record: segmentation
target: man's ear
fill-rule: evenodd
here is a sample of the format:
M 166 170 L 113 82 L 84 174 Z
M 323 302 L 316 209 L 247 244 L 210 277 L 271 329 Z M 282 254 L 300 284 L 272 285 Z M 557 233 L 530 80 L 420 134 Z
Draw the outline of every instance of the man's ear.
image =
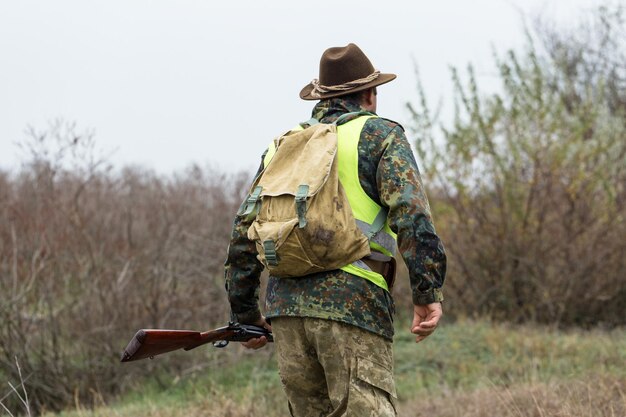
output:
M 362 106 L 366 109 L 370 111 L 375 111 L 376 105 L 376 98 L 375 89 L 373 88 L 369 88 L 363 92 L 362 99 Z
M 364 102 L 367 106 L 371 106 L 373 104 L 374 100 L 374 89 L 372 88 L 368 88 L 370 89 L 365 90 L 363 94 L 363 98 Z

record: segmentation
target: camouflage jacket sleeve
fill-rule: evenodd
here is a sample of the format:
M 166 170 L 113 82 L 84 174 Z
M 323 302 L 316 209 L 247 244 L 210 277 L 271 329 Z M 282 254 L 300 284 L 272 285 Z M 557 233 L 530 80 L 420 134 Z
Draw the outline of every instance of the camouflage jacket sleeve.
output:
M 443 245 L 436 233 L 432 221 L 429 204 L 412 150 L 402 128 L 396 124 L 386 137 L 382 145 L 382 153 L 376 169 L 376 179 L 377 189 L 381 203 L 389 208 L 388 220 L 391 228 L 398 236 L 398 249 L 408 268 L 414 305 L 423 305 L 443 300 L 441 291 L 446 271 L 446 257 Z
M 251 224 L 253 219 L 247 219 L 241 216 L 237 215 L 234 221 L 225 267 L 225 285 L 233 317 L 237 321 L 243 323 L 253 323 L 262 316 L 259 307 L 260 275 L 263 269 L 262 263 L 256 258 L 257 252 L 254 242 L 249 240 L 247 236 L 247 231 Z

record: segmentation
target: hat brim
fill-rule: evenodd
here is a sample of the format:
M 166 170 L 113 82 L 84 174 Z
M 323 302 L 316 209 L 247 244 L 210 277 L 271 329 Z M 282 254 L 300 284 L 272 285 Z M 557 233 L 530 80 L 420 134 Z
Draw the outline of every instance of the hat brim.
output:
M 339 91 L 324 93 L 318 96 L 313 97 L 311 94 L 314 88 L 312 83 L 307 84 L 300 92 L 300 98 L 304 100 L 319 100 L 329 98 L 337 97 L 350 94 L 361 91 L 387 83 L 395 79 L 397 75 L 393 74 L 381 73 L 376 79 L 366 84 L 364 84 L 349 90 Z

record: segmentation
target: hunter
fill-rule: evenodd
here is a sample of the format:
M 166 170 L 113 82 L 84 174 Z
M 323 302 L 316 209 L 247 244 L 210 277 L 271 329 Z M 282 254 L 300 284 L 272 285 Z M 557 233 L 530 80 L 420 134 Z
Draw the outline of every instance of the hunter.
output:
M 317 101 L 312 112 L 313 123 L 337 124 L 339 181 L 348 197 L 349 205 L 357 224 L 367 230 L 372 217 L 381 217 L 382 223 L 375 235 L 370 237 L 371 255 L 343 267 L 296 277 L 275 277 L 270 270 L 265 301 L 265 317 L 261 313 L 258 303 L 261 272 L 266 264 L 277 258 L 269 253 L 259 257 L 260 247 L 248 236 L 253 219 L 239 212 L 235 219 L 225 267 L 226 288 L 234 319 L 241 323 L 261 325 L 273 331 L 280 375 L 292 416 L 393 416 L 397 415 L 392 352 L 394 303 L 390 292 L 395 271 L 394 255 L 397 251 L 408 267 L 413 305 L 413 321 L 410 329 L 418 343 L 434 332 L 442 315 L 442 291 L 446 270 L 446 257 L 443 245 L 435 231 L 427 198 L 413 153 L 401 125 L 377 115 L 377 87 L 394 80 L 397 75 L 378 72 L 359 47 L 352 43 L 344 47 L 330 47 L 321 56 L 318 77 L 301 89 L 300 99 Z M 266 337 L 244 343 L 247 348 L 256 349 L 266 346 Z M 264 155 L 259 175 L 267 168 L 271 146 Z M 300 124 L 298 130 L 309 128 L 311 121 Z

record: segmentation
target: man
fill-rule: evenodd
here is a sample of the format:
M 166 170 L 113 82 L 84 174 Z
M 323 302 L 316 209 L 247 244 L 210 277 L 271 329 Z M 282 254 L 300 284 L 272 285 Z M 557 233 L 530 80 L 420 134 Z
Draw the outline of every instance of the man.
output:
M 257 259 L 255 245 L 246 236 L 251 222 L 239 215 L 235 220 L 225 268 L 226 287 L 233 314 L 238 321 L 269 327 L 270 318 L 278 356 L 279 371 L 293 416 L 396 416 L 392 349 L 394 304 L 388 288 L 392 281 L 372 279 L 372 271 L 384 271 L 387 263 L 364 258 L 357 268 L 333 270 L 295 278 L 269 278 L 266 299 L 266 318 L 262 316 L 258 305 L 259 279 L 263 266 Z M 311 114 L 321 123 L 332 123 L 341 115 L 352 112 L 340 122 L 353 125 L 352 133 L 338 133 L 338 142 L 353 139 L 358 155 L 358 171 L 353 173 L 355 186 L 346 186 L 340 177 L 346 191 L 359 204 L 367 204 L 387 210 L 386 230 L 388 251 L 394 253 L 396 245 L 408 267 L 414 306 L 414 317 L 411 329 L 419 343 L 435 330 L 441 316 L 442 286 L 445 278 L 446 258 L 443 246 L 433 227 L 428 203 L 413 154 L 402 127 L 395 122 L 374 116 L 377 109 L 377 87 L 394 79 L 396 75 L 377 72 L 367 57 L 356 45 L 328 48 L 320 60 L 319 77 L 303 88 L 299 96 L 305 100 L 319 100 Z M 246 342 L 245 347 L 256 349 L 268 343 L 264 337 Z M 339 154 L 338 165 L 350 163 Z

